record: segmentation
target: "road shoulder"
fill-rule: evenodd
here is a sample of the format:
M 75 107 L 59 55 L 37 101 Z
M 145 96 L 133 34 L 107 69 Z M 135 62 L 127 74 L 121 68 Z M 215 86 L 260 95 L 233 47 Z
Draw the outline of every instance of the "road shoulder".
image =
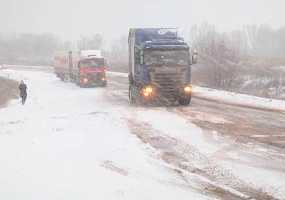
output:
M 18 97 L 18 91 L 17 86 L 18 88 L 18 83 L 16 81 L 8 79 L 1 77 L 0 78 L 0 108 L 4 107 L 11 99 L 14 99 Z

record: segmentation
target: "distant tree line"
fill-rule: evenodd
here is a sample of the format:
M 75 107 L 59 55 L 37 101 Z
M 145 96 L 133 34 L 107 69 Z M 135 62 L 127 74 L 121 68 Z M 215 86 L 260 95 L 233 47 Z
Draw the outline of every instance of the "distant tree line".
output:
M 224 33 L 217 31 L 215 26 L 207 23 L 191 27 L 189 43 L 192 49 L 197 49 L 199 56 L 199 64 L 193 66 L 193 82 L 197 84 L 215 88 L 236 91 L 269 97 L 285 98 L 285 86 L 284 73 L 277 70 L 276 66 L 285 66 L 285 27 L 274 29 L 268 25 L 248 25 L 239 30 Z M 109 64 L 109 69 L 124 72 L 128 72 L 128 48 L 127 35 L 123 35 L 112 41 L 106 41 L 101 34 L 95 33 L 89 36 L 82 36 L 76 41 L 70 41 L 62 39 L 53 34 L 48 33 L 44 34 L 0 34 L 0 63 L 31 65 L 52 65 L 54 54 L 59 51 L 79 50 L 90 49 L 101 49 Z
M 42 65 L 50 63 L 50 58 L 53 54 L 55 50 L 59 48 L 60 42 L 58 38 L 52 34 L 10 34 L 8 35 L 0 34 L 0 63 L 15 64 L 37 64 Z
M 276 30 L 267 25 L 255 26 L 257 25 L 245 26 L 243 29 L 225 33 L 221 33 L 216 30 L 215 26 L 207 24 L 192 27 L 190 34 L 191 38 L 189 42 L 199 53 L 199 64 L 193 67 L 193 81 L 197 84 L 219 89 L 235 91 L 252 94 L 260 96 L 279 98 L 285 99 L 285 72 L 281 70 L 280 66 L 285 66 L 285 27 Z
M 10 64 L 33 65 L 52 65 L 54 56 L 57 52 L 74 50 L 95 49 L 101 49 L 104 55 L 108 58 L 109 62 L 109 66 L 116 70 L 121 70 L 125 71 L 127 63 L 127 36 L 122 36 L 117 39 L 110 42 L 109 49 L 104 46 L 105 41 L 103 35 L 95 33 L 94 35 L 88 36 L 81 36 L 77 41 L 73 41 L 63 40 L 57 36 L 49 33 L 43 34 L 0 34 L 0 64 Z

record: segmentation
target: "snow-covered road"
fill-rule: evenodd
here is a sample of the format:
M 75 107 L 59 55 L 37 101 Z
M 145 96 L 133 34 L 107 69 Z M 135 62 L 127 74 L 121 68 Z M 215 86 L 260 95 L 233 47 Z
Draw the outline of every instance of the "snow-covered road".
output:
M 10 200 L 19 199 L 50 199 L 108 199 L 161 199 L 165 200 L 182 199 L 285 199 L 285 152 L 280 146 L 270 146 L 255 138 L 246 142 L 238 140 L 234 137 L 226 135 L 223 129 L 237 122 L 228 114 L 222 115 L 214 113 L 213 109 L 198 110 L 196 102 L 200 102 L 202 108 L 207 106 L 207 101 L 194 100 L 194 105 L 188 108 L 138 107 L 129 106 L 127 100 L 127 86 L 123 76 L 110 75 L 110 83 L 108 88 L 94 88 L 82 89 L 72 84 L 59 81 L 52 73 L 36 71 L 4 70 L 0 75 L 19 80 L 26 80 L 29 90 L 28 100 L 26 106 L 21 106 L 18 100 L 12 101 L 8 107 L 0 110 L 0 199 Z M 232 132 L 235 137 L 239 129 L 236 125 L 237 130 Z M 271 115 L 279 117 L 280 113 Z M 270 130 L 270 122 L 266 129 Z M 241 130 L 246 130 L 241 126 Z

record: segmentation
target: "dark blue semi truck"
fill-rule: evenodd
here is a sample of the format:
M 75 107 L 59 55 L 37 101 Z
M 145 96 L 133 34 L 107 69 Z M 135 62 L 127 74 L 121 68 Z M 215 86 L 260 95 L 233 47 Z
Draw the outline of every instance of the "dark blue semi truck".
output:
M 192 93 L 191 78 L 191 65 L 197 62 L 197 56 L 196 52 L 191 55 L 189 46 L 184 42 L 183 38 L 178 37 L 177 29 L 155 28 L 130 29 L 129 34 L 129 98 L 131 104 L 154 102 L 173 104 L 177 102 L 181 105 L 189 105 Z

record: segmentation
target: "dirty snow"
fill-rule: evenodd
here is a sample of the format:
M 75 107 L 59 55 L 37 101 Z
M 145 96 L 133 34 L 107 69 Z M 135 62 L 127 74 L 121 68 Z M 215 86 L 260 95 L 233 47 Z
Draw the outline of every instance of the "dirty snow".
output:
M 12 101 L 8 107 L 0 110 L 0 169 L 1 173 L 0 190 L 0 199 L 30 199 L 48 199 L 115 199 L 184 199 L 210 199 L 186 186 L 183 180 L 159 160 L 149 155 L 148 150 L 136 137 L 130 134 L 127 126 L 120 113 L 120 109 L 109 103 L 104 95 L 105 88 L 87 89 L 81 89 L 72 84 L 60 82 L 52 74 L 40 72 L 16 71 L 6 70 L 0 75 L 18 80 L 24 79 L 28 86 L 29 92 L 26 106 L 21 106 L 19 100 Z
M 264 98 L 248 95 L 231 92 L 219 90 L 214 89 L 210 88 L 195 86 L 193 86 L 193 96 L 211 100 L 219 101 L 223 103 L 229 103 L 229 104 L 245 106 L 254 108 L 263 109 L 274 110 L 278 111 L 285 112 L 285 101 L 273 99 Z M 107 72 L 111 75 L 121 77 L 128 77 L 128 73 L 114 72 Z
M 218 101 L 231 104 L 245 106 L 255 108 L 273 110 L 285 112 L 285 101 L 280 100 L 270 99 L 258 97 L 242 94 L 237 93 L 218 90 L 213 89 L 209 88 L 194 86 L 193 91 L 193 95 L 197 97 Z
M 18 80 L 25 80 L 28 85 L 29 91 L 27 105 L 21 106 L 19 100 L 12 101 L 8 107 L 0 110 L 0 169 L 1 173 L 0 188 L 0 199 L 109 199 L 213 199 L 197 192 L 161 160 L 154 156 L 151 149 L 131 133 L 125 120 L 126 117 L 135 118 L 142 123 L 148 123 L 163 136 L 169 136 L 185 142 L 193 147 L 204 156 L 229 170 L 235 175 L 240 178 L 282 199 L 285 195 L 283 174 L 277 172 L 250 166 L 242 166 L 237 162 L 230 162 L 224 158 L 231 155 L 233 159 L 247 159 L 242 157 L 242 151 L 259 151 L 260 146 L 237 148 L 235 141 L 220 137 L 218 131 L 214 133 L 213 139 L 203 130 L 177 114 L 165 108 L 131 108 L 127 105 L 115 105 L 106 95 L 106 88 L 98 88 L 82 89 L 70 83 L 58 81 L 52 73 L 4 70 L 0 75 Z M 194 92 L 205 92 L 208 98 L 234 99 L 236 95 L 230 96 L 226 92 L 194 87 Z M 113 76 L 127 77 L 125 73 L 112 73 Z M 238 100 L 243 102 L 247 97 L 241 96 Z M 120 95 L 120 91 L 115 91 L 116 95 Z

